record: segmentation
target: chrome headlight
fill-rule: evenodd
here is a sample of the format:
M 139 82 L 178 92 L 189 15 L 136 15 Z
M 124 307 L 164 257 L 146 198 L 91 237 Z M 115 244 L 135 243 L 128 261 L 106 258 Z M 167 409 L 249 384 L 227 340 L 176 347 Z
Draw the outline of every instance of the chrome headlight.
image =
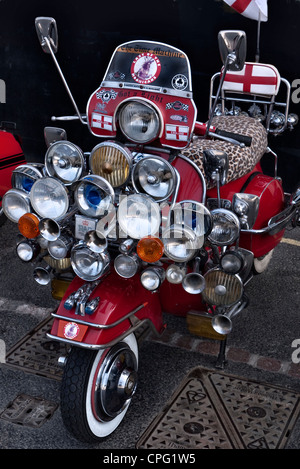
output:
M 48 246 L 48 251 L 51 256 L 55 259 L 62 259 L 66 257 L 67 257 L 73 244 L 73 238 L 67 235 L 63 234 L 58 239 L 51 241 L 49 241 Z
M 192 229 L 195 233 L 198 238 L 198 247 L 201 247 L 205 239 L 211 231 L 212 227 L 212 216 L 210 211 L 201 203 L 191 200 L 186 200 L 175 204 L 173 208 L 170 210 L 169 217 L 169 224 L 173 224 L 186 226 Z
M 96 146 L 91 153 L 89 162 L 92 173 L 100 176 L 107 180 L 113 188 L 119 187 L 126 183 L 129 177 L 132 164 L 132 156 L 129 150 L 124 146 L 118 143 L 112 142 L 103 142 Z
M 68 209 L 69 205 L 68 193 L 63 183 L 55 178 L 47 177 L 36 181 L 32 187 L 30 194 L 30 200 L 33 207 L 37 214 L 44 218 L 60 219 L 65 215 Z
M 92 281 L 96 280 L 102 276 L 105 272 L 109 264 L 109 258 L 107 254 L 103 252 L 101 253 L 96 253 L 92 251 L 86 246 L 84 242 L 81 241 L 72 247 L 71 254 L 71 264 L 73 269 L 77 276 L 84 280 L 88 281 Z
M 181 265 L 171 264 L 166 270 L 166 277 L 169 282 L 173 284 L 181 284 L 186 274 L 187 270 L 185 266 Z
M 235 303 L 241 299 L 243 292 L 243 284 L 239 276 L 230 274 L 217 269 L 210 271 L 204 275 L 205 281 L 205 288 L 202 293 L 203 298 L 207 303 L 218 306 L 218 305 L 229 306 Z
M 236 193 L 233 197 L 232 203 L 233 209 L 240 219 L 240 223 L 242 228 L 247 229 L 251 229 L 255 222 L 258 214 L 259 206 L 259 197 L 255 195 L 243 193 Z
M 95 175 L 89 175 L 80 180 L 74 194 L 79 209 L 82 214 L 93 217 L 99 217 L 105 214 L 105 212 L 109 210 L 110 204 L 114 203 L 114 191 L 111 185 L 102 177 Z
M 124 237 L 128 236 L 134 239 L 140 239 L 144 237 L 154 235 L 159 231 L 160 221 L 160 214 L 159 205 L 147 196 L 140 194 L 134 194 L 123 198 L 119 205 L 118 212 L 118 219 L 120 228 L 124 233 Z
M 161 201 L 165 200 L 171 196 L 175 189 L 176 181 L 176 174 L 174 168 L 167 161 L 160 157 L 152 156 L 147 156 L 142 159 L 134 166 L 132 174 L 132 183 L 136 191 L 140 193 L 145 193 L 151 196 L 157 201 Z
M 25 262 L 29 262 L 36 258 L 40 251 L 40 245 L 37 243 L 31 240 L 24 240 L 17 244 L 17 254 L 20 259 Z
M 13 170 L 11 183 L 13 188 L 19 189 L 29 193 L 33 185 L 36 180 L 42 178 L 43 176 L 37 165 L 27 164 L 18 166 L 14 171 Z
M 191 228 L 180 225 L 171 225 L 165 229 L 162 235 L 162 240 L 164 244 L 164 254 L 171 259 L 176 262 L 186 262 L 194 257 L 196 253 L 199 248 L 197 241 L 197 237 L 195 233 Z
M 141 282 L 145 289 L 149 290 L 150 291 L 154 291 L 158 289 L 165 278 L 165 270 L 161 268 L 152 267 L 147 269 L 141 274 Z
M 84 156 L 82 150 L 72 143 L 67 141 L 63 142 L 59 141 L 52 144 L 48 149 L 45 156 L 45 164 L 46 170 L 49 176 L 56 177 L 60 179 L 64 184 L 69 185 L 78 180 L 81 176 L 84 165 Z
M 2 201 L 2 207 L 5 214 L 11 221 L 17 223 L 22 215 L 32 211 L 31 208 L 29 195 L 25 192 L 21 190 L 17 189 L 9 189 L 4 195 Z
M 225 209 L 216 209 L 211 212 L 213 221 L 213 225 L 212 230 L 208 237 L 209 241 L 214 244 L 221 246 L 229 245 L 235 242 L 239 235 L 240 231 L 240 225 L 238 217 L 230 211 Z
M 137 272 L 139 268 L 140 264 L 139 260 L 136 255 L 132 255 L 130 256 L 125 254 L 121 254 L 116 257 L 116 258 L 114 262 L 114 267 L 116 271 L 121 277 L 126 278 L 130 278 L 134 276 Z
M 119 123 L 122 133 L 130 140 L 137 143 L 148 143 L 158 137 L 160 130 L 160 119 L 157 111 L 148 103 L 137 101 L 133 101 L 124 105 L 121 110 L 119 116 Z

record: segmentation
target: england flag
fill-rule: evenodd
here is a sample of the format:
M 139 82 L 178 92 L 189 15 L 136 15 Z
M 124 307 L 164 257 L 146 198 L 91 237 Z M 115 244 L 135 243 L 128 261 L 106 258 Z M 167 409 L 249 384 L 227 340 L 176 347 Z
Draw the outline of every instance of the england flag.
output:
M 227 4 L 239 13 L 246 17 L 257 21 L 261 21 L 266 22 L 268 19 L 268 9 L 267 0 L 224 0 L 226 4 Z

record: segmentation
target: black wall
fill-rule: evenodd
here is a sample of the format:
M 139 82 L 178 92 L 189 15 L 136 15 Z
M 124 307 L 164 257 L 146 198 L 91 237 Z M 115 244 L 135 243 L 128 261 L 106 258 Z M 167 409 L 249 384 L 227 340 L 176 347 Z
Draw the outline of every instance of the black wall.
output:
M 221 0 L 151 0 L 144 2 L 133 0 L 122 1 L 84 0 L 53 0 L 46 2 L 35 0 L 0 0 L 0 78 L 6 82 L 6 103 L 0 103 L 0 120 L 14 121 L 23 140 L 23 147 L 28 161 L 43 161 L 45 150 L 43 132 L 44 126 L 51 125 L 51 116 L 73 114 L 73 108 L 50 56 L 42 52 L 35 30 L 34 19 L 38 16 L 53 16 L 58 24 L 59 47 L 57 58 L 63 70 L 80 110 L 84 113 L 88 98 L 100 83 L 111 55 L 115 47 L 123 42 L 135 39 L 146 39 L 169 43 L 185 51 L 190 60 L 193 80 L 194 97 L 198 110 L 198 120 L 207 120 L 209 83 L 211 75 L 220 69 L 221 64 L 217 43 L 217 32 L 222 29 L 242 29 L 246 32 L 248 45 L 247 60 L 254 61 L 256 46 L 257 23 L 236 13 Z M 300 62 L 297 49 L 300 43 L 300 1 L 294 0 L 269 1 L 269 21 L 261 24 L 260 61 L 274 64 L 283 76 L 291 82 L 300 78 Z M 279 155 L 279 173 L 285 180 L 286 189 L 290 190 L 300 179 L 300 152 L 299 145 L 300 125 L 292 132 L 287 132 L 281 137 L 271 138 L 270 145 Z M 90 150 L 97 142 L 96 138 L 88 134 L 88 129 L 77 122 L 56 125 L 66 128 L 69 139 L 86 151 Z M 300 114 L 300 104 L 291 103 L 291 111 Z

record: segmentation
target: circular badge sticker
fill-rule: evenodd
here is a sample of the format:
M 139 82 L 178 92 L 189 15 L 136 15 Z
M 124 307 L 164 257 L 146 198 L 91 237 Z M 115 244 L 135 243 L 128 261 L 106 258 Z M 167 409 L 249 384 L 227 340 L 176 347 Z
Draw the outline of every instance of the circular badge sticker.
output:
M 78 325 L 78 324 L 71 322 L 69 323 L 67 323 L 64 328 L 64 336 L 69 339 L 73 339 L 77 337 L 79 333 L 80 329 Z
M 137 56 L 134 60 L 131 66 L 131 75 L 133 79 L 137 82 L 141 84 L 147 84 L 151 83 L 157 79 L 160 73 L 161 69 L 161 65 L 160 61 L 157 56 L 151 53 L 142 53 Z
M 172 87 L 177 90 L 184 90 L 188 85 L 188 80 L 186 76 L 181 74 L 177 74 L 179 75 L 174 76 L 172 80 Z

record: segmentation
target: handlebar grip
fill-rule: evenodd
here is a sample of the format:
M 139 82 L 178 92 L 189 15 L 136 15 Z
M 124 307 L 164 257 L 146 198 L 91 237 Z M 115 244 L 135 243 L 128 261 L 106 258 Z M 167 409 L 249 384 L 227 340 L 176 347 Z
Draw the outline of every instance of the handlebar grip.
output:
M 247 136 L 226 131 L 218 129 L 216 129 L 215 132 L 218 135 L 236 140 L 237 141 L 246 145 L 247 146 L 251 146 L 252 141 L 252 137 Z

